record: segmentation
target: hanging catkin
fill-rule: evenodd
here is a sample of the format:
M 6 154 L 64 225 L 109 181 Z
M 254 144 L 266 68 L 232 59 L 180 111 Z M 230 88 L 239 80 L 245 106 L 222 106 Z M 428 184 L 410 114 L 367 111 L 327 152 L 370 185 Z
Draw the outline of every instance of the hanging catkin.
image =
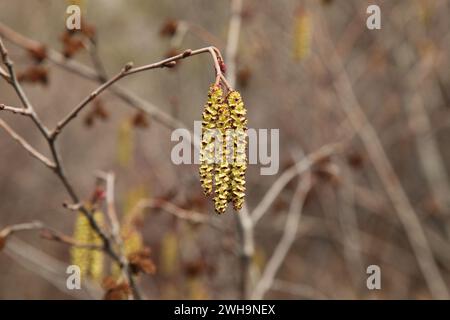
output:
M 104 252 L 100 250 L 73 246 L 71 250 L 71 263 L 79 267 L 82 275 L 100 282 L 103 276 L 104 262 Z M 92 228 L 86 216 L 80 212 L 77 217 L 75 225 L 74 238 L 79 244 L 102 246 L 102 241 L 100 237 Z M 102 212 L 96 211 L 93 217 L 98 225 L 100 226 L 104 225 L 104 218 Z
M 215 149 L 215 140 L 214 135 L 217 123 L 218 109 L 223 100 L 222 96 L 223 94 L 222 90 L 219 86 L 211 85 L 208 94 L 208 99 L 203 112 L 202 119 L 202 138 L 200 154 L 200 160 L 201 162 L 199 170 L 202 188 L 205 195 L 209 195 L 212 193 L 213 185 L 214 165 L 215 159 L 214 155 Z
M 230 109 L 231 125 L 233 132 L 233 160 L 231 166 L 231 191 L 232 195 L 231 197 L 233 204 L 235 210 L 240 210 L 243 206 L 245 194 L 245 175 L 247 167 L 247 159 L 246 155 L 247 143 L 247 122 L 245 105 L 239 92 L 235 91 L 231 91 L 228 95 L 227 99 L 227 103 Z
M 246 110 L 241 96 L 239 92 L 232 90 L 228 91 L 228 94 L 224 100 L 222 89 L 217 85 L 212 85 L 209 90 L 207 103 L 203 112 L 202 131 L 202 142 L 200 152 L 200 158 L 201 164 L 199 169 L 201 184 L 205 195 L 210 195 L 214 188 L 214 203 L 216 212 L 220 214 L 224 213 L 229 202 L 232 202 L 235 210 L 241 210 L 243 205 L 245 196 L 245 174 L 247 167 L 247 158 L 246 154 L 247 144 L 247 127 Z
M 231 175 L 231 171 L 229 159 L 231 149 L 229 145 L 229 141 L 231 125 L 231 122 L 229 106 L 225 103 L 220 105 L 218 112 L 217 133 L 218 141 L 216 145 L 216 153 L 218 157 L 215 172 L 215 193 L 214 202 L 217 213 L 221 214 L 225 212 L 228 203 L 231 197 L 230 198 L 231 180 L 230 182 Z

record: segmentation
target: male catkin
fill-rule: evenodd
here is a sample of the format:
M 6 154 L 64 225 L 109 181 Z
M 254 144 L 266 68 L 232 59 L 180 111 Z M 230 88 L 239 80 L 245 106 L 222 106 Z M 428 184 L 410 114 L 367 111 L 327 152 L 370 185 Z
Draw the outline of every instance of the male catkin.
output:
M 71 250 L 71 258 L 72 264 L 79 266 L 82 276 L 85 276 L 100 282 L 103 276 L 104 262 L 104 252 L 101 250 L 95 250 L 88 248 L 83 248 L 74 246 Z M 74 234 L 74 238 L 79 244 L 102 246 L 102 241 L 100 237 L 92 228 L 89 221 L 83 213 L 78 213 L 75 226 Z M 104 225 L 104 220 L 103 213 L 97 210 L 94 214 L 94 218 L 98 225 L 100 226 Z
M 199 169 L 201 184 L 205 195 L 209 195 L 212 193 L 213 185 L 214 164 L 215 160 L 214 154 L 215 148 L 215 131 L 217 123 L 218 110 L 223 101 L 222 95 L 223 95 L 222 89 L 216 85 L 211 85 L 209 89 L 207 102 L 202 115 L 202 140 L 200 154 L 200 160 L 201 164 Z
M 227 103 L 230 109 L 231 125 L 233 132 L 233 160 L 231 166 L 231 191 L 232 195 L 231 197 L 233 204 L 235 210 L 240 210 L 243 206 L 245 194 L 245 174 L 247 167 L 246 146 L 247 148 L 247 122 L 245 105 L 239 92 L 235 91 L 231 91 L 227 97 Z
M 231 168 L 229 160 L 230 155 L 229 138 L 230 136 L 229 132 L 231 128 L 231 122 L 229 106 L 225 103 L 219 105 L 217 125 L 218 142 L 216 145 L 217 149 L 218 163 L 216 164 L 215 175 L 215 195 L 214 200 L 216 212 L 220 214 L 224 213 L 227 207 L 227 205 L 231 197 L 231 180 L 230 182 L 231 174 Z

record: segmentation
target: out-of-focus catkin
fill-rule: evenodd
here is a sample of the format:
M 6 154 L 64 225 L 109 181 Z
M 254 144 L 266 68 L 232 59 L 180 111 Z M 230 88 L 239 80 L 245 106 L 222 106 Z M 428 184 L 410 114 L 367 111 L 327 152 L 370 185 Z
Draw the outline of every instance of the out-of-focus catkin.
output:
M 201 184 L 205 195 L 209 195 L 212 193 L 213 185 L 214 166 L 215 158 L 214 156 L 215 152 L 215 131 L 217 123 L 218 109 L 223 100 L 222 96 L 223 92 L 219 86 L 215 85 L 211 85 L 209 89 L 207 102 L 202 115 L 202 138 L 200 154 L 200 159 L 201 163 L 199 169 Z
M 90 275 L 92 279 L 97 281 L 101 281 L 103 276 L 104 262 L 104 252 L 101 250 L 91 250 L 91 256 Z M 98 246 L 102 246 L 102 240 L 100 236 L 91 228 L 91 241 L 90 239 L 91 244 Z M 104 217 L 102 212 L 96 211 L 94 214 L 94 219 L 99 227 L 104 227 Z
M 233 160 L 231 164 L 231 198 L 235 210 L 241 210 L 243 205 L 245 196 L 245 175 L 247 167 L 247 159 L 246 155 L 247 143 L 247 126 L 246 109 L 240 93 L 236 91 L 231 91 L 227 97 L 227 103 L 230 109 L 231 127 L 233 130 Z
M 71 258 L 72 264 L 79 266 L 82 276 L 85 276 L 97 281 L 102 280 L 104 265 L 104 252 L 101 250 L 96 250 L 92 249 L 73 246 L 71 250 Z M 79 212 L 75 223 L 74 238 L 79 244 L 102 246 L 102 240 L 92 228 L 87 217 L 83 213 Z M 100 227 L 104 224 L 104 220 L 103 213 L 97 210 L 94 214 L 94 219 Z
M 295 60 L 300 61 L 306 58 L 310 52 L 311 44 L 311 18 L 308 12 L 302 8 L 297 11 L 297 12 L 294 18 L 294 30 L 293 35 L 294 39 L 293 50 L 293 56 Z
M 77 265 L 80 269 L 82 276 L 89 274 L 90 264 L 90 250 L 86 248 L 76 247 L 75 246 L 71 248 L 71 262 L 73 265 Z M 91 228 L 88 220 L 81 211 L 77 216 L 73 235 L 74 239 L 79 243 L 86 244 L 90 242 L 90 238 Z
M 225 103 L 222 103 L 219 107 L 218 111 L 217 128 L 218 141 L 217 145 L 217 153 L 218 159 L 215 170 L 215 193 L 214 202 L 217 213 L 221 214 L 225 212 L 228 203 L 231 198 L 230 194 L 231 188 L 231 173 L 230 162 L 229 162 L 231 150 L 230 145 L 230 136 L 231 122 L 229 106 Z

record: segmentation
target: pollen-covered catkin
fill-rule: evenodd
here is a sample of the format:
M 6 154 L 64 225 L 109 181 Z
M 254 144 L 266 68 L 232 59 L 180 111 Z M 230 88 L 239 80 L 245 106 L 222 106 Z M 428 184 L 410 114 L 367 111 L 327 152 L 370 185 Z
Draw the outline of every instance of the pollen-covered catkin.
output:
M 83 248 L 75 246 L 71 248 L 71 264 L 76 265 L 80 268 L 81 275 L 84 276 L 89 273 L 90 265 L 90 250 L 87 248 Z M 91 228 L 88 220 L 84 214 L 80 212 L 77 216 L 76 220 L 75 225 L 73 236 L 76 241 L 82 244 L 86 244 L 90 242 Z
M 220 214 L 224 213 L 231 198 L 231 179 L 230 181 L 231 174 L 230 161 L 229 161 L 231 149 L 229 146 L 230 141 L 229 141 L 231 125 L 230 111 L 227 103 L 220 104 L 218 111 L 218 118 L 217 122 L 218 138 L 217 145 L 218 162 L 216 163 L 215 174 L 215 195 L 214 200 L 216 212 Z
M 230 109 L 231 126 L 233 130 L 233 160 L 231 166 L 231 197 L 233 204 L 235 210 L 241 210 L 243 205 L 245 196 L 245 174 L 247 167 L 247 159 L 246 155 L 247 141 L 247 122 L 245 105 L 239 92 L 235 91 L 231 91 L 227 97 L 227 103 Z
M 101 250 L 90 250 L 91 258 L 90 273 L 90 277 L 94 280 L 101 281 L 103 277 L 104 261 L 104 252 Z M 91 237 L 90 241 L 92 245 L 101 246 L 102 244 L 102 240 L 98 234 L 91 228 Z M 102 212 L 96 211 L 93 216 L 98 226 L 103 227 L 104 225 L 104 217 Z
M 222 95 L 223 93 L 221 88 L 216 85 L 211 85 L 209 89 L 207 102 L 202 115 L 202 138 L 200 154 L 200 166 L 199 171 L 202 188 L 205 195 L 209 195 L 212 193 L 213 185 L 214 165 L 215 159 L 214 154 L 215 146 L 215 131 L 217 123 L 218 110 L 219 106 L 223 102 Z
M 92 249 L 73 246 L 71 250 L 71 258 L 72 264 L 79 266 L 82 276 L 89 277 L 94 280 L 100 281 L 103 275 L 104 259 L 104 252 L 101 250 L 96 250 Z M 101 238 L 92 228 L 87 217 L 83 213 L 79 212 L 75 224 L 74 239 L 81 244 L 101 246 L 102 242 Z M 97 210 L 94 214 L 94 218 L 97 224 L 101 227 L 104 223 L 103 213 Z

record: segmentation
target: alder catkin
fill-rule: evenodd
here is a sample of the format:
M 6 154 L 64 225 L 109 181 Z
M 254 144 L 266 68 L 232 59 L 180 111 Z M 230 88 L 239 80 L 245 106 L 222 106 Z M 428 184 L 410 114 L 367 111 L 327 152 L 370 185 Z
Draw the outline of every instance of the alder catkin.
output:
M 231 171 L 229 159 L 230 154 L 229 139 L 230 135 L 229 132 L 231 128 L 231 122 L 229 106 L 225 103 L 224 103 L 219 106 L 218 112 L 217 127 L 218 132 L 217 151 L 218 157 L 215 170 L 215 195 L 214 200 L 216 212 L 220 214 L 224 213 L 231 198 L 230 194 L 231 184 L 230 178 L 231 176 Z
M 213 186 L 214 164 L 215 160 L 214 153 L 215 138 L 214 138 L 216 126 L 219 105 L 223 103 L 222 95 L 223 93 L 221 88 L 216 85 L 211 85 L 209 89 L 207 102 L 202 115 L 202 138 L 200 154 L 200 162 L 201 162 L 199 170 L 200 178 L 204 194 L 208 196 L 212 193 Z
M 90 249 L 73 246 L 71 249 L 71 264 L 76 265 L 80 268 L 81 275 L 85 276 L 89 273 L 90 263 Z M 75 240 L 79 243 L 83 244 L 87 244 L 90 242 L 90 238 L 91 228 L 88 220 L 83 213 L 79 212 L 76 218 L 74 231 L 73 236 Z
M 311 48 L 311 18 L 308 12 L 304 9 L 300 9 L 296 14 L 294 21 L 294 42 L 293 55 L 295 60 L 300 61 L 305 59 L 309 55 Z
M 104 252 L 101 250 L 95 250 L 93 249 L 73 246 L 71 250 L 71 263 L 80 267 L 81 275 L 100 282 L 103 276 L 104 260 Z M 101 246 L 102 245 L 102 241 L 100 237 L 93 229 L 90 224 L 88 219 L 84 214 L 80 212 L 77 217 L 75 225 L 74 238 L 77 242 L 81 244 Z M 97 211 L 94 214 L 94 218 L 98 226 L 102 226 L 104 222 L 103 212 Z
M 231 198 L 235 210 L 241 210 L 243 205 L 245 196 L 245 174 L 247 167 L 247 159 L 246 155 L 247 141 L 247 122 L 245 105 L 239 92 L 235 91 L 231 91 L 227 97 L 227 103 L 230 109 L 231 127 L 233 130 L 233 160 L 231 164 Z
M 91 257 L 90 272 L 90 277 L 94 280 L 101 281 L 103 277 L 104 259 L 104 252 L 101 250 L 90 250 Z M 100 236 L 91 228 L 91 236 L 90 243 L 97 246 L 102 246 L 102 240 Z M 104 225 L 104 217 L 102 212 L 96 211 L 93 216 L 98 226 L 103 227 Z

